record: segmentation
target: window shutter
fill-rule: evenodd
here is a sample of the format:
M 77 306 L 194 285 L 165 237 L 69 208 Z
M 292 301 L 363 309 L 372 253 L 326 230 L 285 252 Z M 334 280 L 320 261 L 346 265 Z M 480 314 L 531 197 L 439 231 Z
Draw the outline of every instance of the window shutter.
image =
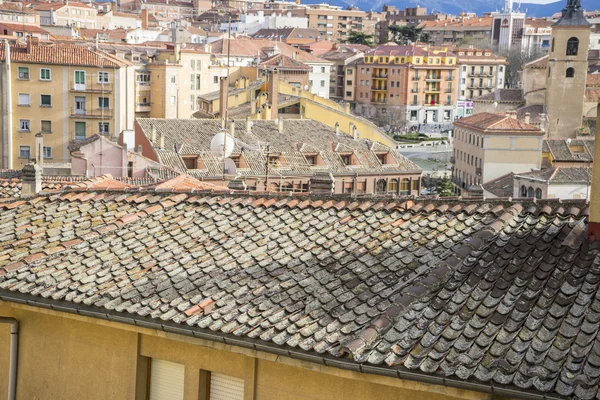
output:
M 152 359 L 151 364 L 150 393 L 149 400 L 183 400 L 184 384 L 184 365 L 157 359 Z
M 244 381 L 241 379 L 218 373 L 211 373 L 210 390 L 210 400 L 243 400 L 244 396 Z

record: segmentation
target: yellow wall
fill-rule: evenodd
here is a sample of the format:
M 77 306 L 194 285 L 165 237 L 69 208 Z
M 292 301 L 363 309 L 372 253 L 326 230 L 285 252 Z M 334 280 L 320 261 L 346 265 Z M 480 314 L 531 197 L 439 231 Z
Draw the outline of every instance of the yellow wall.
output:
M 30 146 L 32 159 L 35 155 L 35 134 L 41 131 L 41 120 L 48 120 L 52 122 L 52 133 L 44 133 L 44 146 L 52 146 L 52 158 L 46 161 L 55 163 L 69 162 L 70 156 L 66 147 L 69 141 L 75 139 L 75 121 L 86 122 L 86 137 L 99 132 L 98 125 L 99 121 L 108 122 L 111 135 L 117 126 L 115 108 L 117 104 L 114 87 L 116 75 L 114 68 L 106 68 L 101 70 L 109 73 L 109 84 L 105 85 L 106 93 L 100 93 L 102 86 L 97 83 L 99 68 L 74 66 L 24 63 L 11 62 L 12 86 L 13 169 L 20 169 L 28 162 L 28 158 L 19 158 L 19 145 Z M 86 97 L 86 112 L 98 118 L 91 118 L 73 117 L 76 96 Z M 99 92 L 73 92 L 76 71 L 85 70 L 86 78 L 86 87 Z M 104 119 L 98 108 L 98 97 L 109 97 L 109 110 L 104 112 Z M 19 119 L 30 119 L 30 132 L 19 132 Z M 18 106 L 19 93 L 29 94 L 30 100 L 30 106 Z M 51 70 L 51 81 L 40 81 L 40 68 L 46 68 Z M 18 67 L 29 67 L 29 80 L 19 80 Z M 40 107 L 40 98 L 42 94 L 51 96 L 51 107 Z
M 148 375 L 141 360 L 157 358 L 185 365 L 185 400 L 199 400 L 201 389 L 200 371 L 214 371 L 244 379 L 245 387 L 245 399 L 286 400 L 314 399 L 333 400 L 359 399 L 364 400 L 400 399 L 423 400 L 460 399 L 488 399 L 488 394 L 343 370 L 204 340 L 44 309 L 0 302 L 0 315 L 16 317 L 20 323 L 20 335 L 17 398 L 21 400 L 50 399 L 136 399 L 136 387 Z M 7 377 L 9 330 L 0 324 L 0 394 L 7 391 Z
M 396 144 L 390 137 L 380 131 L 376 125 L 365 119 L 359 118 L 352 114 L 346 112 L 344 105 L 335 102 L 315 95 L 307 91 L 292 86 L 284 82 L 279 81 L 279 92 L 280 94 L 297 96 L 301 98 L 301 110 L 304 109 L 304 118 L 311 119 L 325 124 L 333 128 L 338 122 L 341 131 L 351 134 L 350 127 L 351 122 L 357 127 L 360 137 L 376 141 L 395 148 Z

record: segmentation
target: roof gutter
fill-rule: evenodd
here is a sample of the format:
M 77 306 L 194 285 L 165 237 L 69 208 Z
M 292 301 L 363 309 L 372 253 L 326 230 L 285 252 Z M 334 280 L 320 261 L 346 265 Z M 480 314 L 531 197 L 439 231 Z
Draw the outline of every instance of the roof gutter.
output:
M 565 400 L 565 397 L 541 394 L 524 389 L 511 388 L 503 385 L 496 386 L 492 383 L 482 383 L 438 376 L 396 368 L 389 368 L 359 364 L 350 359 L 344 359 L 314 354 L 293 348 L 279 347 L 274 347 L 253 339 L 243 339 L 219 332 L 214 332 L 205 330 L 184 328 L 177 324 L 171 323 L 159 323 L 152 319 L 143 317 L 137 318 L 97 311 L 91 307 L 68 304 L 56 305 L 46 299 L 37 298 L 33 296 L 14 293 L 6 294 L 0 291 L 0 301 L 4 301 L 42 308 L 121 323 L 161 331 L 183 335 L 225 344 L 264 352 L 341 369 L 390 377 L 430 384 L 469 390 L 516 398 L 532 400 Z

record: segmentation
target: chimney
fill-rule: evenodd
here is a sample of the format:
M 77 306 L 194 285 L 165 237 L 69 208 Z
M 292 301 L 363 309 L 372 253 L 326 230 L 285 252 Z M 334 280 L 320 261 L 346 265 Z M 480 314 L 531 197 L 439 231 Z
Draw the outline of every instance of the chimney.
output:
M 588 193 L 591 193 L 590 202 L 590 206 L 588 228 L 588 238 L 595 241 L 600 239 L 600 162 L 592 163 L 592 172 L 591 187 Z M 594 149 L 594 160 L 600 160 L 600 140 L 595 140 Z M 600 128 L 600 102 L 597 107 L 596 126 Z
M 310 179 L 309 186 L 309 190 L 314 194 L 326 195 L 330 195 L 334 193 L 335 187 L 335 179 L 330 172 L 320 172 L 314 174 Z
M 40 167 L 43 170 L 43 136 L 41 132 L 40 132 L 35 135 L 35 146 L 36 144 L 35 152 L 36 162 Z
M 235 121 L 232 120 L 230 123 L 230 133 L 231 137 L 235 138 Z
M 160 138 L 160 149 L 164 149 L 164 134 L 161 133 Z
M 25 165 L 22 171 L 22 184 L 21 195 L 35 195 L 41 191 L 42 177 L 42 169 L 34 160 L 30 160 L 28 164 Z
M 157 138 L 156 127 L 153 125 L 151 125 L 151 140 L 152 144 L 156 144 L 157 142 Z
M 278 90 L 279 74 L 278 70 L 275 68 L 271 71 L 270 75 L 269 94 L 268 93 L 270 103 L 272 107 L 271 112 L 271 118 L 274 119 L 278 117 Z
M 336 122 L 335 127 L 335 135 L 338 136 L 340 135 L 339 122 Z
M 525 112 L 524 122 L 527 124 L 531 123 L 530 122 L 530 114 L 528 111 L 526 114 Z
M 278 126 L 278 131 L 279 133 L 283 133 L 284 130 L 282 129 L 284 128 L 283 125 L 283 118 L 278 118 L 277 124 Z
M 360 137 L 358 130 L 356 126 L 353 126 L 353 132 L 352 130 L 353 139 L 356 140 Z
M 142 18 L 141 26 L 143 30 L 147 30 L 148 28 L 148 24 L 149 18 L 148 13 L 148 9 L 143 9 L 141 13 L 141 20 Z
M 344 109 L 345 113 L 350 114 L 350 104 L 349 102 L 345 102 L 344 105 Z
M 250 117 L 247 117 L 246 120 L 246 133 L 251 133 L 252 122 L 251 121 Z
M 177 23 L 173 21 L 171 24 L 171 31 L 172 39 L 171 39 L 173 43 L 176 43 L 177 41 L 177 34 L 176 36 L 177 28 Z
M 220 77 L 220 90 L 219 113 L 221 117 L 222 123 L 222 128 L 225 128 L 225 121 L 227 120 L 228 96 L 228 77 Z
M 27 46 L 26 48 L 27 54 L 31 54 L 32 50 L 32 47 L 35 46 L 39 45 L 39 38 L 29 35 L 28 37 L 27 35 Z
M 354 126 L 353 122 L 350 122 L 349 124 L 349 128 L 348 132 L 349 134 L 353 134 L 353 126 Z

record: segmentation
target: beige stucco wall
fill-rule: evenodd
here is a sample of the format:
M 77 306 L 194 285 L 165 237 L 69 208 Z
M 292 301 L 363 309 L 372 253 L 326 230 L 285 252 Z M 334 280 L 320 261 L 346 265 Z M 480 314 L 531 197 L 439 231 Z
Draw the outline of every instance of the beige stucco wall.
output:
M 355 399 L 401 399 L 424 400 L 459 399 L 488 399 L 488 394 L 344 370 L 175 334 L 169 334 L 139 327 L 10 303 L 0 303 L 0 315 L 16 317 L 20 323 L 20 334 L 17 399 L 24 400 L 47 399 L 139 399 L 146 385 L 142 384 L 147 370 L 142 362 L 147 358 L 157 358 L 185 364 L 185 400 L 201 399 L 201 370 L 219 372 L 245 379 L 245 399 L 285 400 L 316 399 L 330 400 Z M 9 330 L 0 324 L 0 394 L 7 391 L 7 381 Z

